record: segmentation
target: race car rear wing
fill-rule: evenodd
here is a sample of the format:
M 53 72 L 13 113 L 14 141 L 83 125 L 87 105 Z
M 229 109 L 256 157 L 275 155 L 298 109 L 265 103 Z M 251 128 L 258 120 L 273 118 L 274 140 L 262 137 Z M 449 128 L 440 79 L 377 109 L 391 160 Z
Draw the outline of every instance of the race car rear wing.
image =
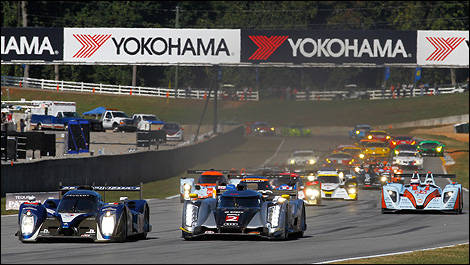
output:
M 434 174 L 434 173 L 432 174 L 434 178 L 456 178 L 456 174 Z M 414 175 L 416 175 L 416 173 L 414 174 L 393 174 L 397 177 L 410 177 L 410 178 Z M 426 176 L 431 173 L 420 173 L 418 174 L 420 178 L 422 177 L 426 177 Z
M 81 189 L 85 189 L 97 191 L 103 191 L 103 201 L 107 200 L 106 199 L 106 191 L 136 191 L 140 192 L 140 200 L 144 199 L 143 198 L 143 191 L 142 187 L 143 183 L 141 182 L 139 186 L 106 186 L 108 185 L 100 186 L 91 185 L 73 186 L 62 186 L 61 182 L 59 185 L 60 197 L 68 191 L 72 190 Z
M 237 171 L 232 169 L 233 170 L 226 170 L 210 169 L 203 170 L 199 169 L 195 170 L 187 170 L 187 174 L 198 174 L 198 175 L 203 173 L 207 171 L 215 171 L 219 172 L 223 174 L 229 174 L 238 173 Z

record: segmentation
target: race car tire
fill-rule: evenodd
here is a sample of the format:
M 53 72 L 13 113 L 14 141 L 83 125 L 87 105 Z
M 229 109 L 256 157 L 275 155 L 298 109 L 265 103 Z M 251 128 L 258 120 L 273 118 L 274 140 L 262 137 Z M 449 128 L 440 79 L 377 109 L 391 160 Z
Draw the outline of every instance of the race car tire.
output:
M 180 203 L 184 203 L 184 199 L 182 195 L 180 193 Z
M 306 221 L 305 208 L 303 205 L 302 209 L 301 220 L 299 227 L 300 227 L 300 231 L 296 232 L 295 234 L 295 238 L 302 238 L 304 235 L 304 230 L 306 230 Z
M 195 240 L 195 238 L 191 237 L 190 234 L 183 231 L 182 232 L 182 238 L 183 236 L 184 240 L 189 241 Z
M 460 190 L 459 206 L 457 212 L 456 210 L 456 214 L 462 214 L 463 210 L 463 192 L 461 191 Z
M 144 228 L 149 226 L 149 210 L 147 205 L 144 210 Z M 144 233 L 139 234 L 138 239 L 143 240 L 145 240 L 147 237 L 147 231 L 142 232 Z
M 120 243 L 122 243 L 126 241 L 127 237 L 127 211 L 123 211 L 122 215 L 120 231 L 120 236 L 118 240 L 116 240 Z
M 37 130 L 41 131 L 43 128 L 42 129 L 42 124 L 40 123 L 38 123 L 36 127 Z

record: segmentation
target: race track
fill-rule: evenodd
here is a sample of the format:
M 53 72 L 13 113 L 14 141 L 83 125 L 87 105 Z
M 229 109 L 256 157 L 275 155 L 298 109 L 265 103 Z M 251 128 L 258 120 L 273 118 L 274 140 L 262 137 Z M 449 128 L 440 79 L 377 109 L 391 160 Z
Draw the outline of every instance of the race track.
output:
M 182 205 L 178 198 L 167 200 L 149 200 L 153 230 L 146 240 L 121 243 L 109 243 L 63 242 L 28 244 L 20 243 L 14 235 L 17 229 L 17 216 L 1 216 L 1 263 L 8 263 L 315 263 L 338 259 L 381 254 L 469 242 L 469 200 L 468 191 L 464 192 L 464 215 L 444 214 L 380 214 L 380 194 L 378 190 L 359 190 L 359 201 L 323 201 L 323 206 L 307 207 L 307 230 L 303 238 L 286 241 L 251 240 L 244 238 L 232 238 L 203 241 L 186 241 L 181 238 L 181 232 L 178 228 L 181 223 Z M 339 144 L 346 144 L 350 142 L 346 136 L 329 134 L 304 138 L 296 137 L 284 139 L 274 156 L 266 157 L 265 164 L 270 165 L 284 162 L 294 149 L 312 149 L 326 152 Z M 438 173 L 443 171 L 442 162 L 439 158 L 425 158 L 425 169 Z M 448 179 L 436 179 L 437 184 L 442 187 L 447 183 Z M 239 167 L 244 165 L 233 165 Z

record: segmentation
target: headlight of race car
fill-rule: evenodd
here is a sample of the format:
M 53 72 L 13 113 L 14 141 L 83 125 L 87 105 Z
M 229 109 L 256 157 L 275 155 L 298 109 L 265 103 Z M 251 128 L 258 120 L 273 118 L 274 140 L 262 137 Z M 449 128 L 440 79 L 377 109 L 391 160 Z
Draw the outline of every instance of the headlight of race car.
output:
M 357 192 L 356 188 L 352 187 L 348 189 L 348 193 L 351 194 L 353 194 Z
M 101 228 L 103 235 L 107 236 L 111 236 L 113 232 L 115 225 L 115 215 L 114 213 L 110 211 L 106 211 L 103 217 L 102 218 L 101 224 Z
M 271 131 L 274 131 L 276 129 L 273 127 L 272 126 Z
M 444 193 L 443 203 L 446 203 L 453 195 L 453 191 L 449 191 Z
M 28 235 L 33 233 L 34 227 L 34 217 L 29 210 L 22 216 L 21 223 L 21 228 L 22 234 Z
M 387 176 L 381 176 L 380 180 L 382 181 L 380 182 L 386 182 L 388 178 Z
M 278 227 L 279 223 L 280 207 L 282 206 L 278 205 L 273 206 L 269 207 L 268 212 L 268 220 L 271 224 L 272 227 Z
M 360 131 L 358 130 L 355 131 L 356 134 L 360 134 Z
M 395 155 L 398 155 L 400 153 L 398 152 L 400 151 L 396 150 L 394 151 Z
M 442 146 L 440 146 L 436 148 L 437 153 L 438 152 L 441 152 L 442 150 Z
M 188 203 L 186 207 L 185 225 L 189 227 L 191 227 L 194 221 L 196 221 L 198 212 L 198 206 Z
M 423 161 L 422 159 L 419 159 L 415 160 L 415 162 L 416 165 L 420 165 L 424 162 Z
M 368 137 L 367 137 L 369 140 L 372 139 L 372 135 L 368 135 Z
M 293 165 L 294 163 L 295 165 L 295 160 L 293 159 L 292 159 L 288 162 Z
M 361 153 L 360 155 L 359 153 L 359 157 L 362 159 L 364 159 L 365 155 Z
M 317 197 L 319 195 L 319 191 L 318 190 L 309 188 L 309 189 L 306 190 L 306 193 L 307 197 L 314 198 L 312 197 Z
M 307 177 L 308 181 L 314 181 L 315 177 L 312 175 L 310 175 Z
M 360 170 L 360 168 L 356 166 L 354 169 L 354 170 L 357 174 Z
M 343 172 L 339 172 L 339 174 L 338 174 L 340 178 L 343 178 L 344 177 L 344 173 Z
M 388 190 L 388 193 L 393 202 L 396 202 L 397 200 L 397 193 L 396 191 Z
M 314 159 L 310 159 L 309 162 L 309 164 L 314 164 L 316 161 Z
M 191 185 L 187 183 L 185 183 L 183 187 L 184 193 L 184 199 L 189 199 L 189 194 L 191 189 Z

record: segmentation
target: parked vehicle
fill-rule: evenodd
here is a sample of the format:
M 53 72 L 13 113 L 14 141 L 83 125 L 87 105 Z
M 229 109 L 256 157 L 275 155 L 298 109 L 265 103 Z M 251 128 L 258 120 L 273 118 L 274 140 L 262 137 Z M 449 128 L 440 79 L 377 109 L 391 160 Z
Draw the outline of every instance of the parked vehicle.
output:
M 159 119 L 156 115 L 152 114 L 134 114 L 132 118 L 137 128 L 137 130 L 143 131 L 158 130 L 162 129 L 162 128 L 165 123 Z
M 32 129 L 41 130 L 46 128 L 49 129 L 67 129 L 68 123 L 72 120 L 82 121 L 87 120 L 80 117 L 80 116 L 76 111 L 76 106 L 75 102 L 49 101 L 33 101 L 36 106 L 31 108 L 31 115 L 30 126 Z
M 133 120 L 126 115 L 123 111 L 111 110 L 106 110 L 103 114 L 101 118 L 102 123 L 105 130 L 110 129 L 117 130 L 118 126 L 121 125 L 125 125 L 123 126 L 130 125 L 128 126 L 133 125 Z

